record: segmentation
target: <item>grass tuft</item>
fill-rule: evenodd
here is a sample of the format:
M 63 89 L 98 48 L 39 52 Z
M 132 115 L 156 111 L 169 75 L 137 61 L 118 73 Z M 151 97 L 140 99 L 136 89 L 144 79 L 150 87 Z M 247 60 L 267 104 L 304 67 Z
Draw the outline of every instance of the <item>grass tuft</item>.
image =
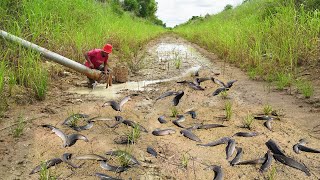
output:
M 15 138 L 19 138 L 23 133 L 23 131 L 25 127 L 26 123 L 21 115 L 20 117 L 19 115 L 18 119 L 18 123 L 15 128 L 14 130 L 13 128 L 13 137 Z
M 253 115 L 249 114 L 244 118 L 243 123 L 243 127 L 248 129 L 251 130 L 252 128 L 252 124 L 253 126 L 254 119 Z
M 117 152 L 116 157 L 118 162 L 121 166 L 126 167 L 130 165 L 131 164 L 130 153 L 131 155 L 131 150 L 127 148 L 124 150 L 117 150 Z
M 228 100 L 225 104 L 225 114 L 226 114 L 225 116 L 226 120 L 229 120 L 227 121 L 231 120 L 232 112 L 232 103 L 229 101 Z
M 302 93 L 305 98 L 309 98 L 313 95 L 314 91 L 313 85 L 310 82 L 306 81 L 298 80 L 296 83 L 296 85 L 298 89 L 299 92 Z
M 138 138 L 140 137 L 141 131 L 138 125 L 135 125 L 130 133 L 127 134 L 128 142 L 128 143 L 132 143 L 132 144 L 136 143 Z
M 50 171 L 46 168 L 46 162 L 42 162 L 41 164 L 41 168 L 39 174 L 40 175 L 39 179 L 42 180 L 56 180 L 57 178 L 55 176 L 51 175 Z
M 227 99 L 228 95 L 228 92 L 226 91 L 222 91 L 220 94 L 220 95 L 222 98 L 223 99 Z
M 176 117 L 177 116 L 179 112 L 177 108 L 174 106 L 172 107 L 171 108 L 171 117 Z
M 266 104 L 265 106 L 264 104 L 263 111 L 265 115 L 270 115 L 273 110 L 272 106 L 268 104 Z
M 189 159 L 189 155 L 188 157 L 187 153 L 184 153 L 181 158 L 181 165 L 183 168 L 187 168 L 188 167 Z
M 276 167 L 273 167 L 268 174 L 267 177 L 268 180 L 275 180 L 276 178 L 276 171 L 277 173 Z

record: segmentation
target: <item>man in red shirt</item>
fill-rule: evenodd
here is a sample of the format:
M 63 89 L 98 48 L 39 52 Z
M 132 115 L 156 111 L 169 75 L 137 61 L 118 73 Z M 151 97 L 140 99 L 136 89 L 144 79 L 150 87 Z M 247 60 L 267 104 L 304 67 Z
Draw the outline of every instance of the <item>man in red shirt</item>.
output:
M 108 64 L 108 57 L 111 52 L 112 54 L 112 45 L 108 44 L 107 44 L 102 48 L 104 49 L 94 49 L 86 53 L 85 56 L 86 61 L 84 65 L 88 67 L 88 68 L 100 70 L 101 71 L 107 75 L 108 75 L 109 71 Z M 88 76 L 88 87 L 92 89 L 95 82 L 95 80 L 91 79 Z M 107 84 L 109 83 L 108 81 Z

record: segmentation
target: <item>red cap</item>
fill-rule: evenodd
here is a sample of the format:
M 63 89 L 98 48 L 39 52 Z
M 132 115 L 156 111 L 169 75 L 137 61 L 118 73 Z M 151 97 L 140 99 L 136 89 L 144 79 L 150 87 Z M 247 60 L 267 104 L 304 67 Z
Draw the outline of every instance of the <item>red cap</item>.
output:
M 103 50 L 107 53 L 112 53 L 112 45 L 110 44 L 106 44 L 103 48 Z

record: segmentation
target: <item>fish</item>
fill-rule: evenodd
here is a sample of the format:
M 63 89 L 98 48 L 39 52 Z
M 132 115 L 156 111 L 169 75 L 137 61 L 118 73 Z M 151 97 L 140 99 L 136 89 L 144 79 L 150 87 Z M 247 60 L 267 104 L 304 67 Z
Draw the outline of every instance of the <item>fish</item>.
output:
M 271 166 L 273 157 L 271 152 L 272 151 L 268 150 L 265 156 L 266 160 L 262 165 L 263 166 L 261 166 L 259 171 L 262 173 L 264 172 Z
M 95 177 L 96 176 L 100 178 L 100 180 L 123 180 L 121 179 L 115 178 L 111 176 L 105 174 L 99 173 L 95 173 Z
M 260 134 L 257 132 L 238 132 L 236 133 L 231 137 L 235 136 L 246 137 L 252 137 L 257 136 Z
M 64 133 L 59 129 L 51 125 L 42 125 L 42 127 L 48 128 L 52 130 L 52 132 L 54 132 L 57 136 L 61 138 L 63 142 L 63 147 L 69 147 L 75 144 L 77 140 L 84 140 L 86 142 L 90 141 L 84 136 L 80 134 L 75 134 L 67 135 Z
M 210 146 L 210 147 L 222 144 L 225 144 L 229 142 L 230 138 L 231 137 L 223 137 L 215 141 L 205 144 L 196 144 L 199 146 Z
M 78 113 L 77 114 L 73 114 L 66 119 L 65 120 L 62 124 L 63 125 L 70 125 L 71 121 L 73 121 L 75 119 L 83 118 L 87 118 L 90 116 L 86 114 L 82 114 Z
M 87 130 L 92 128 L 94 124 L 94 121 L 92 121 L 88 120 L 86 125 L 82 126 L 70 126 L 73 130 L 78 131 Z
M 177 106 L 179 104 L 180 100 L 184 94 L 184 91 L 180 90 L 181 91 L 178 91 L 176 96 L 174 97 L 172 101 L 174 106 Z
M 216 78 L 213 78 L 212 76 L 211 80 L 216 84 L 220 85 L 221 87 L 225 87 L 226 86 L 223 82 Z
M 199 128 L 199 126 L 203 125 L 198 123 L 196 124 L 193 125 L 193 126 L 186 128 L 185 129 L 190 131 L 195 130 Z
M 303 171 L 307 176 L 311 176 L 311 175 L 308 169 L 304 164 L 300 163 L 289 157 L 279 154 L 273 154 L 274 159 L 284 164 L 297 169 Z
M 268 149 L 269 149 L 271 150 L 273 154 L 278 154 L 284 156 L 285 156 L 285 155 L 281 149 L 274 140 L 270 139 L 265 143 L 267 145 Z
M 166 123 L 168 122 L 166 121 L 164 116 L 163 115 L 159 117 L 158 120 L 161 124 Z
M 257 164 L 263 164 L 266 160 L 268 158 L 265 157 L 261 157 L 263 158 L 260 158 L 252 160 L 242 161 L 236 164 L 237 165 L 251 165 L 254 164 L 252 165 Z
M 82 160 L 98 160 L 96 161 L 103 160 L 108 160 L 104 157 L 96 154 L 87 154 L 85 155 L 77 156 L 73 159 Z
M 200 85 L 198 85 L 192 82 L 189 82 L 187 83 L 189 87 L 195 90 L 199 90 L 204 91 L 204 87 L 203 89 Z
M 138 127 L 139 129 L 140 130 L 147 133 L 149 132 L 146 130 L 147 129 L 137 123 L 134 122 L 130 120 L 123 120 L 122 123 L 129 126 L 134 127 L 132 128 Z
M 215 173 L 214 179 L 212 180 L 223 180 L 224 174 L 222 169 L 221 166 L 214 165 L 210 165 L 212 166 L 208 166 L 208 167 L 204 169 L 209 169 L 214 171 Z
M 186 128 L 179 123 L 185 121 L 185 117 L 182 115 L 178 115 L 178 117 L 177 115 L 178 119 L 172 121 L 173 123 L 174 124 L 179 127 L 182 128 Z
M 120 150 L 116 150 L 114 151 L 110 151 L 106 152 L 106 155 L 116 156 L 118 157 L 122 156 L 124 157 L 128 160 L 134 164 L 140 165 L 140 162 L 132 155 L 125 151 Z
M 129 166 L 113 166 L 109 164 L 104 160 L 103 160 L 101 161 L 100 162 L 100 167 L 101 167 L 106 170 L 116 172 L 118 173 L 123 172 L 129 169 Z
M 269 129 L 271 132 L 272 130 L 271 122 L 274 120 L 266 120 L 268 121 L 264 122 L 264 126 L 268 128 L 266 129 Z
M 147 152 L 152 155 L 152 156 L 157 157 L 157 153 L 156 150 L 149 146 L 147 148 Z
M 211 94 L 214 96 L 218 95 L 219 94 L 224 91 L 228 91 L 230 89 L 223 87 L 221 87 L 217 89 Z
M 123 123 L 124 119 L 120 116 L 115 116 L 115 120 L 118 121 L 114 124 L 110 126 L 108 125 L 106 125 L 110 128 L 114 128 L 120 124 Z
M 162 136 L 176 133 L 177 132 L 173 129 L 165 129 L 159 130 L 161 129 L 154 129 L 156 130 L 152 131 L 152 134 L 156 136 Z
M 79 168 L 82 166 L 78 166 L 69 161 L 70 158 L 71 160 L 72 154 L 70 153 L 64 153 L 61 159 L 61 160 L 69 165 L 74 168 Z
M 236 143 L 234 139 L 230 139 L 228 142 L 228 144 L 226 148 L 226 159 L 229 159 L 232 155 L 235 149 Z
M 190 114 L 192 118 L 192 119 L 196 119 L 197 114 L 196 113 L 194 110 L 189 110 L 191 111 L 187 111 L 186 114 Z
M 198 129 L 208 129 L 220 127 L 227 127 L 227 126 L 219 124 L 206 124 L 199 126 Z
M 117 144 L 131 144 L 136 143 L 134 141 L 136 140 L 128 138 L 128 136 L 126 135 L 122 135 L 117 137 L 114 139 L 114 142 Z
M 298 154 L 302 152 L 301 151 L 309 152 L 314 153 L 320 153 L 320 150 L 315 149 L 304 146 L 305 143 L 298 142 L 300 143 L 295 144 L 293 147 L 294 152 Z
M 195 78 L 194 80 L 194 84 L 199 85 L 203 82 L 208 81 L 206 80 L 211 80 L 211 78 L 203 77 L 205 78 Z
M 61 163 L 62 162 L 64 162 L 59 158 L 54 158 L 52 159 L 51 159 L 45 162 L 44 165 L 46 168 L 47 169 L 51 167 Z M 36 173 L 40 171 L 42 167 L 42 164 L 41 164 L 37 166 L 30 172 L 30 175 Z
M 236 81 L 237 83 L 237 80 L 232 80 L 228 81 L 225 85 L 226 88 L 231 88 Z
M 110 101 L 105 102 L 102 106 L 103 107 L 110 106 L 116 111 L 120 111 L 121 113 L 122 109 L 122 106 L 127 102 L 132 99 L 129 97 L 131 96 L 127 96 L 124 98 L 118 103 L 117 102 L 112 100 Z
M 167 92 L 166 92 L 157 98 L 156 97 L 156 101 L 164 98 L 169 96 L 176 95 L 177 95 L 177 92 L 175 91 L 169 91 Z
M 201 140 L 194 134 L 190 131 L 185 129 L 184 129 L 180 131 L 181 134 L 190 139 L 197 142 L 201 142 Z
M 259 120 L 273 120 L 274 118 L 270 116 L 266 115 L 261 115 L 263 116 L 255 116 L 254 119 Z
M 237 153 L 235 157 L 230 163 L 231 166 L 237 165 L 239 163 L 242 156 L 243 152 L 242 148 L 238 147 L 236 147 Z

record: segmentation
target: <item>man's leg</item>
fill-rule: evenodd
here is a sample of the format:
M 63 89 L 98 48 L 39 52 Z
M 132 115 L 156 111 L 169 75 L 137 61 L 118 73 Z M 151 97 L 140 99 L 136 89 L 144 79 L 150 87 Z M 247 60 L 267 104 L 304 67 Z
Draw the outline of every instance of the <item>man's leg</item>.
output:
M 95 82 L 96 81 L 92 79 L 88 77 L 87 76 L 88 80 L 88 88 L 93 88 L 93 86 Z

